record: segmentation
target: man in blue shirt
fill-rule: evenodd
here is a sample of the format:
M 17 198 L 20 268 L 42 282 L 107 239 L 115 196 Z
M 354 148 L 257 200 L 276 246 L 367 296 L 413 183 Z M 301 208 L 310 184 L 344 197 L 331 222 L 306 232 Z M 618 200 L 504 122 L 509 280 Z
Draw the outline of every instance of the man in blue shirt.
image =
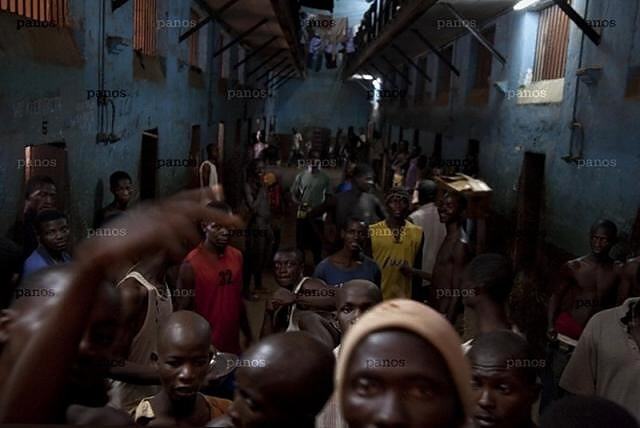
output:
M 341 238 L 343 242 L 342 248 L 319 263 L 316 268 L 313 276 L 322 280 L 328 284 L 339 287 L 344 283 L 351 280 L 358 279 L 368 280 L 380 286 L 381 278 L 381 272 L 376 262 L 363 254 L 363 249 L 367 237 L 368 229 L 366 224 L 362 220 L 355 218 L 350 218 L 344 225 L 341 231 Z
M 22 275 L 26 276 L 34 272 L 52 265 L 66 263 L 72 259 L 67 251 L 68 240 L 70 232 L 67 218 L 63 213 L 53 210 L 48 210 L 40 213 L 36 218 L 35 227 L 39 242 L 38 246 L 25 261 Z

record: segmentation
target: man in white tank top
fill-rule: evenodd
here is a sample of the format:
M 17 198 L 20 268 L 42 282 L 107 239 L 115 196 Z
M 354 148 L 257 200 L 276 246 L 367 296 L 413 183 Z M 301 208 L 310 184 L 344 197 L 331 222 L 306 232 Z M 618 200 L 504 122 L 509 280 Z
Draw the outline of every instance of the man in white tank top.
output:
M 163 252 L 142 261 L 132 268 L 117 286 L 121 291 L 123 302 L 125 329 L 122 334 L 118 346 L 121 355 L 126 355 L 126 359 L 123 363 L 111 368 L 111 377 L 114 379 L 110 393 L 110 406 L 128 411 L 135 407 L 142 398 L 158 393 L 160 381 L 152 362 L 151 356 L 153 352 L 157 352 L 157 345 L 159 326 L 167 320 L 173 311 L 171 296 L 165 280 L 165 274 L 167 267 L 167 258 Z
M 207 155 L 207 159 L 200 165 L 199 170 L 200 188 L 206 187 L 210 187 L 218 184 L 217 161 L 216 148 L 213 144 L 209 144 L 206 148 Z

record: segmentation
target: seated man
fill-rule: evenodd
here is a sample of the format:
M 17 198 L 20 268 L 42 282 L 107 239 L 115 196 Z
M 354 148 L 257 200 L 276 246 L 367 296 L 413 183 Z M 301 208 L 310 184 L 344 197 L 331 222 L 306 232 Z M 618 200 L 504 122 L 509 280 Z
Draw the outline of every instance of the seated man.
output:
M 537 382 L 537 371 L 544 366 L 546 360 L 535 357 L 530 346 L 524 338 L 507 330 L 498 330 L 478 336 L 474 341 L 468 354 L 472 367 L 472 387 L 474 394 L 475 407 L 473 415 L 473 426 L 477 428 L 483 427 L 504 428 L 534 428 L 535 424 L 531 421 L 532 407 L 540 391 L 540 386 Z
M 162 382 L 162 390 L 153 397 L 143 399 L 138 405 L 133 413 L 136 424 L 152 426 L 206 426 L 212 419 L 223 416 L 231 402 L 227 400 L 206 396 L 198 392 L 204 384 L 213 354 L 210 345 L 211 329 L 206 319 L 196 313 L 188 311 L 179 311 L 173 313 L 160 329 L 157 352 L 151 355 Z
M 360 279 L 370 281 L 380 286 L 381 278 L 381 272 L 376 262 L 372 259 L 363 254 L 363 249 L 366 243 L 368 228 L 364 222 L 356 218 L 351 218 L 345 223 L 341 233 L 341 238 L 343 243 L 342 248 L 335 253 L 324 259 L 316 268 L 314 272 L 313 277 L 321 279 L 329 285 L 338 287 L 350 280 Z
M 229 411 L 229 416 L 212 422 L 212 426 L 232 426 L 239 428 L 313 428 L 316 415 L 322 409 L 333 389 L 332 375 L 335 364 L 335 360 L 330 350 L 305 332 L 291 332 L 271 336 L 257 343 L 244 354 L 236 373 L 236 392 L 234 401 Z M 295 363 L 290 359 L 295 354 Z
M 100 227 L 105 223 L 123 213 L 127 208 L 132 196 L 133 192 L 132 180 L 128 173 L 121 171 L 117 171 L 111 174 L 109 181 L 110 185 L 110 190 L 114 197 L 113 201 L 108 205 L 104 207 L 96 213 L 94 224 L 94 230 Z
M 39 245 L 27 259 L 24 264 L 23 275 L 26 276 L 43 268 L 54 265 L 66 263 L 70 261 L 71 257 L 67 251 L 69 236 L 70 232 L 67 218 L 62 212 L 51 210 L 41 212 L 36 218 L 35 227 L 38 237 Z
M 294 331 L 303 329 L 333 348 L 339 341 L 339 333 L 337 328 L 313 330 L 316 323 L 306 328 L 300 325 L 300 320 L 307 317 L 310 312 L 314 312 L 335 325 L 335 301 L 336 289 L 317 279 L 303 276 L 303 257 L 300 251 L 292 248 L 278 251 L 274 258 L 274 275 L 279 287 L 267 303 L 261 337 L 277 332 Z
M 405 299 L 394 299 L 380 304 L 366 313 L 350 330 L 341 346 L 336 373 L 336 391 L 343 415 L 350 428 L 383 427 L 461 428 L 472 413 L 473 407 L 470 368 L 460 347 L 460 338 L 452 327 L 442 315 L 425 305 Z

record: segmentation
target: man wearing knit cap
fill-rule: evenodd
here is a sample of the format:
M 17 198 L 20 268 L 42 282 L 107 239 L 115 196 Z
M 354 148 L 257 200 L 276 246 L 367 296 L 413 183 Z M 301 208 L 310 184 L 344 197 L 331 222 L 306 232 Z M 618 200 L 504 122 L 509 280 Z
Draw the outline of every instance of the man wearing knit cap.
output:
M 453 328 L 442 315 L 425 305 L 407 299 L 394 299 L 383 303 L 371 309 L 350 329 L 342 344 L 336 372 L 336 390 L 343 414 L 350 428 L 381 427 L 462 428 L 473 409 L 470 383 L 471 379 L 469 365 L 462 352 L 459 337 Z
M 407 265 L 420 270 L 422 261 L 423 229 L 406 220 L 409 213 L 410 201 L 410 194 L 406 188 L 392 188 L 387 194 L 385 200 L 387 210 L 389 214 L 385 220 L 370 226 L 369 230 L 372 256 L 382 271 L 381 289 L 385 300 L 396 298 L 412 298 L 412 276 L 411 269 L 406 269 Z M 416 279 L 416 285 L 420 286 L 420 279 Z

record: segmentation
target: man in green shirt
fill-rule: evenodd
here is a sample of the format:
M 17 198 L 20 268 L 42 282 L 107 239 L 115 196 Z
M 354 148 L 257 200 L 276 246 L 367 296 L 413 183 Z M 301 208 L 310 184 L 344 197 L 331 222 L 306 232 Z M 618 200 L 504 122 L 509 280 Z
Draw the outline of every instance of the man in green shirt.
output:
M 298 162 L 299 166 L 305 169 L 297 175 L 291 188 L 291 194 L 294 202 L 298 207 L 297 211 L 296 236 L 297 247 L 303 254 L 308 245 L 311 249 L 316 266 L 321 261 L 322 241 L 322 220 L 319 218 L 310 218 L 308 215 L 309 211 L 323 203 L 331 191 L 330 180 L 327 174 L 321 170 L 321 165 L 320 152 L 312 149 L 307 160 Z

